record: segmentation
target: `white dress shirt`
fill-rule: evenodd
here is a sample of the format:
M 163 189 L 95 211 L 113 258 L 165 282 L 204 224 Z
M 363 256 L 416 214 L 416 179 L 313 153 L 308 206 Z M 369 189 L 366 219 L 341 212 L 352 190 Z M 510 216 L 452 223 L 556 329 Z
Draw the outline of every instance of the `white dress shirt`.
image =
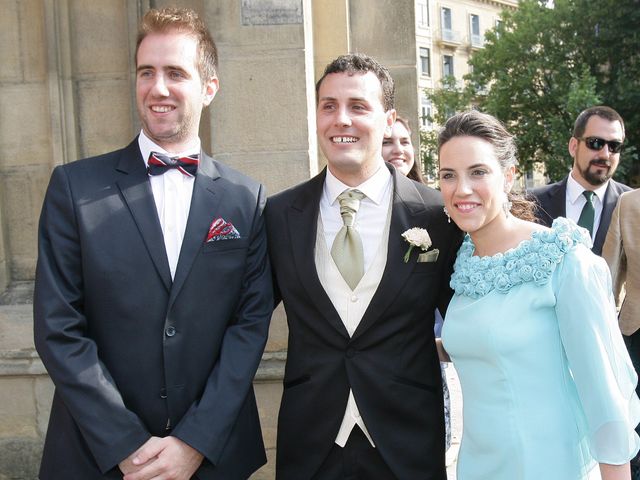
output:
M 566 189 L 566 217 L 577 223 L 580 217 L 583 208 L 586 203 L 586 199 L 583 193 L 586 189 L 573 178 L 573 173 L 569 173 Z M 595 208 L 594 225 L 592 233 L 592 241 L 595 237 L 600 223 L 603 207 L 604 198 L 609 182 L 609 180 L 599 187 L 592 190 L 595 194 L 592 198 L 592 202 Z
M 340 212 L 340 207 L 337 197 L 345 190 L 352 188 L 359 190 L 367 196 L 361 200 L 359 209 L 355 217 L 354 227 L 358 232 L 363 242 L 364 266 L 364 272 L 368 269 L 377 250 L 381 239 L 387 215 L 392 189 L 392 180 L 390 171 L 381 162 L 381 166 L 375 174 L 357 187 L 350 187 L 339 180 L 327 169 L 323 192 L 320 202 L 320 212 L 325 234 L 326 243 L 330 251 L 337 233 L 343 227 L 343 221 Z
M 148 176 L 151 186 L 158 215 L 163 234 L 166 253 L 169 264 L 172 279 L 174 278 L 188 218 L 195 177 L 188 177 L 176 169 L 171 169 L 162 175 Z M 195 143 L 183 153 L 168 152 L 148 138 L 142 130 L 137 140 L 146 167 L 151 152 L 159 152 L 171 156 L 186 156 L 201 153 L 200 139 L 198 137 Z
M 358 230 L 363 243 L 365 270 L 364 276 L 353 291 L 343 279 L 330 254 L 330 250 L 336 235 L 343 223 L 337 198 L 345 189 L 351 188 L 341 182 L 327 170 L 327 174 L 320 204 L 320 216 L 318 220 L 318 237 L 316 241 L 315 261 L 320 281 L 345 326 L 349 336 L 353 336 L 380 283 L 386 263 L 390 220 L 392 185 L 391 173 L 383 166 L 371 178 L 356 188 L 365 194 L 355 218 L 354 228 Z M 353 428 L 357 426 L 362 430 L 372 446 L 376 447 L 357 408 L 357 401 L 351 389 L 347 404 L 335 443 L 344 447 Z

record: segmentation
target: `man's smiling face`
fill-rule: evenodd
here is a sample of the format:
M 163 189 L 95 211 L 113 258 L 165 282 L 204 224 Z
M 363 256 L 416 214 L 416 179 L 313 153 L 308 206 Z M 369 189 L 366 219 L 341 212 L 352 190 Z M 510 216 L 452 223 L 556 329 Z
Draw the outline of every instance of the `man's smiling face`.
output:
M 382 102 L 382 86 L 375 74 L 371 72 L 363 73 L 331 73 L 324 78 L 318 90 L 318 103 L 316 115 L 319 144 L 327 160 L 329 169 L 338 179 L 349 185 L 361 183 L 375 173 L 383 163 L 381 151 L 385 130 L 389 131 L 395 119 L 395 110 L 385 111 Z
M 195 37 L 177 32 L 148 34 L 142 41 L 137 52 L 137 65 L 136 88 L 137 106 L 142 126 L 147 136 L 156 143 L 169 151 L 178 152 L 193 142 L 198 135 L 198 130 L 202 109 L 211 102 L 218 88 L 217 77 L 204 82 L 198 72 L 197 66 L 198 52 Z

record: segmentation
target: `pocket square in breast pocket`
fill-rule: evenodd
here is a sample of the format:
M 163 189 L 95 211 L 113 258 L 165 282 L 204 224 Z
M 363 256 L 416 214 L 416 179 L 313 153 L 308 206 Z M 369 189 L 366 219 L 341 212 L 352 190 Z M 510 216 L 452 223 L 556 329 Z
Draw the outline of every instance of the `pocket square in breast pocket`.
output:
M 419 263 L 436 262 L 439 254 L 439 250 L 438 249 L 434 249 L 427 252 L 419 254 L 417 261 Z
M 209 229 L 205 243 L 223 240 L 236 239 L 242 238 L 239 233 L 232 223 L 226 221 L 221 217 L 214 219 Z

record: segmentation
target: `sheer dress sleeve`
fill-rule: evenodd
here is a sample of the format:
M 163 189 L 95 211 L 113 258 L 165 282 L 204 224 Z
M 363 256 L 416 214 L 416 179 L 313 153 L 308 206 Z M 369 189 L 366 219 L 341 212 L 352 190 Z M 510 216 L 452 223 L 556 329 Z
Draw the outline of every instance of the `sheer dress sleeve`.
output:
M 640 422 L 640 401 L 635 393 L 637 376 L 626 349 L 618 324 L 609 270 L 604 260 L 594 254 L 583 245 L 575 245 L 565 256 L 555 273 L 554 286 L 556 297 L 556 310 L 563 344 L 585 418 L 584 433 L 591 456 L 600 463 L 623 464 L 633 458 L 640 448 L 640 439 L 633 428 Z

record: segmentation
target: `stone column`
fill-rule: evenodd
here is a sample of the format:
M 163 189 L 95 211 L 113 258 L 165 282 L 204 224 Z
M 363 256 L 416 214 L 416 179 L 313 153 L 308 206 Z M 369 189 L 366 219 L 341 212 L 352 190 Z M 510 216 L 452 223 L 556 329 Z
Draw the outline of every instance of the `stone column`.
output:
M 219 50 L 220 64 L 219 70 L 220 90 L 209 109 L 210 128 L 209 133 L 214 158 L 243 172 L 264 183 L 270 195 L 307 179 L 318 171 L 316 148 L 313 53 L 314 47 L 311 35 L 313 21 L 309 0 L 243 0 L 205 3 L 205 14 Z M 284 313 L 281 306 L 273 315 L 268 343 L 256 380 L 256 391 L 269 463 L 252 477 L 257 480 L 274 478 L 275 470 L 276 422 L 282 388 L 287 332 Z

